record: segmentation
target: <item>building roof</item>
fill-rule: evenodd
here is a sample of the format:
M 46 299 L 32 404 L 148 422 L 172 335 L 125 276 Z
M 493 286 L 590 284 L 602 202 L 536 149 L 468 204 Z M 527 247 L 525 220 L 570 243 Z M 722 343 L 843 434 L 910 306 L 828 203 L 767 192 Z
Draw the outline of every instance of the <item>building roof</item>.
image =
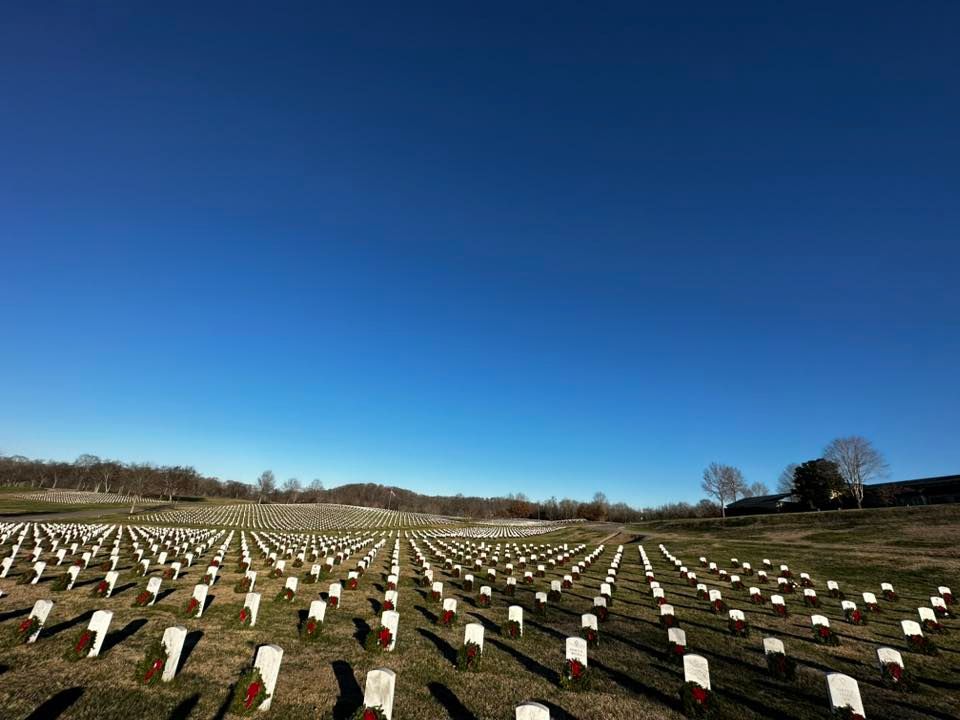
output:
M 792 496 L 790 492 L 770 495 L 756 496 L 741 499 L 726 505 L 727 509 L 734 508 L 769 507 L 775 506 L 780 502 Z
M 869 484 L 864 487 L 868 489 L 872 489 L 886 487 L 904 487 L 919 486 L 926 487 L 942 485 L 948 485 L 960 483 L 960 475 L 947 475 L 927 478 L 908 480 L 904 480 Z

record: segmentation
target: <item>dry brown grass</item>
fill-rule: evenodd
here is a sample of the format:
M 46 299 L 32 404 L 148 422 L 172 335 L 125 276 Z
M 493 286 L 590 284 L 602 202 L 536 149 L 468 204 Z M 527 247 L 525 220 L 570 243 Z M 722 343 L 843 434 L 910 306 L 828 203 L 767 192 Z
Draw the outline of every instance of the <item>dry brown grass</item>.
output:
M 0 632 L 7 632 L 39 597 L 52 597 L 57 603 L 38 644 L 0 651 L 0 716 L 7 718 L 46 717 L 81 718 L 223 718 L 234 679 L 251 661 L 257 646 L 272 641 L 286 651 L 270 718 L 348 718 L 359 705 L 366 672 L 382 665 L 398 672 L 396 720 L 505 719 L 520 701 L 535 698 L 552 706 L 554 719 L 679 718 L 676 694 L 683 672 L 665 654 L 665 634 L 643 578 L 635 544 L 627 545 L 610 621 L 601 627 L 601 646 L 589 653 L 594 683 L 590 692 L 570 693 L 557 687 L 565 636 L 576 634 L 616 548 L 613 544 L 544 620 L 533 616 L 533 590 L 520 586 L 513 600 L 502 593 L 505 579 L 498 579 L 492 608 L 476 608 L 475 593 L 463 593 L 460 582 L 435 567 L 447 595 L 459 599 L 461 620 L 457 628 L 441 629 L 430 621 L 436 610 L 415 584 L 409 545 L 402 540 L 399 643 L 394 654 L 370 655 L 361 646 L 367 627 L 375 625 L 389 561 L 390 540 L 354 593 L 345 591 L 342 608 L 329 612 L 323 639 L 308 645 L 298 638 L 299 614 L 328 583 L 302 586 L 293 607 L 271 602 L 284 581 L 266 578 L 264 563 L 255 562 L 263 605 L 256 629 L 239 630 L 231 625 L 243 597 L 233 592 L 237 536 L 222 577 L 212 592 L 214 599 L 201 620 L 184 620 L 177 613 L 202 575 L 205 563 L 188 570 L 154 609 L 130 608 L 138 586 L 129 561 L 122 563 L 118 594 L 107 600 L 93 600 L 87 592 L 103 572 L 93 568 L 82 572 L 78 589 L 52 594 L 49 584 L 63 568 L 52 568 L 39 586 L 16 586 L 10 578 L 0 585 L 10 595 L 0 600 Z M 936 585 L 955 581 L 942 567 L 955 561 L 955 550 L 939 546 L 923 550 L 887 547 L 871 525 L 843 529 L 862 540 L 847 553 L 813 536 L 824 528 L 775 527 L 761 530 L 741 528 L 718 534 L 655 528 L 643 541 L 694 649 L 708 657 L 725 718 L 824 718 L 823 670 L 841 670 L 860 680 L 869 717 L 923 718 L 960 716 L 960 647 L 957 630 L 938 641 L 945 651 L 938 659 L 906 655 L 909 670 L 920 680 L 916 693 L 900 694 L 881 688 L 872 655 L 878 642 L 903 647 L 896 620 L 916 615 L 915 608 Z M 792 617 L 782 620 L 749 605 L 746 594 L 723 590 L 731 606 L 744 609 L 755 629 L 749 639 L 731 639 L 724 619 L 714 617 L 661 558 L 655 547 L 661 541 L 692 564 L 701 553 L 722 562 L 735 555 L 758 566 L 764 556 L 813 575 L 827 613 L 843 636 L 840 648 L 816 647 L 810 640 L 808 612 L 791 599 Z M 175 682 L 153 689 L 138 687 L 131 673 L 148 643 L 172 624 L 184 624 L 198 639 Z M 825 596 L 826 579 L 838 579 L 851 596 L 889 579 L 901 593 L 902 601 L 865 629 L 843 625 L 838 602 Z M 67 663 L 59 657 L 94 608 L 114 610 L 112 646 L 98 659 Z M 759 639 L 767 633 L 782 637 L 802 665 L 796 683 L 780 683 L 766 677 Z M 462 640 L 464 622 L 479 621 L 488 627 L 483 669 L 479 674 L 457 672 L 452 657 Z M 525 639 L 514 643 L 496 632 L 513 602 L 526 607 Z M 596 541 L 616 530 L 568 529 L 545 538 L 552 542 Z M 535 586 L 542 590 L 563 572 L 559 570 Z M 334 574 L 343 579 L 357 557 Z M 895 552 L 902 562 L 889 562 L 884 553 Z M 59 697 L 65 709 L 57 716 L 54 703 Z

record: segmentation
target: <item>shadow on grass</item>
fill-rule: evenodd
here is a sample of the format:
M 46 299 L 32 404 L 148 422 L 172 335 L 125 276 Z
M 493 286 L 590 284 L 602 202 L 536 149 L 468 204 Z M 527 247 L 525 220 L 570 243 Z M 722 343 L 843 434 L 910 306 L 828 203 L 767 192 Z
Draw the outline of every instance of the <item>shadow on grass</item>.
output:
M 19 617 L 26 615 L 30 613 L 32 608 L 30 607 L 24 607 L 24 608 L 0 614 L 0 622 Z
M 679 710 L 679 699 L 650 686 L 644 684 L 624 673 L 595 660 L 591 660 L 592 667 L 603 672 L 613 681 L 625 689 L 633 693 L 661 703 L 675 710 Z
M 75 703 L 84 694 L 84 689 L 80 687 L 74 687 L 59 692 L 39 706 L 25 720 L 52 720 L 58 717 Z
M 548 708 L 550 712 L 550 716 L 551 720 L 577 720 L 577 718 L 555 704 L 542 699 L 535 699 L 534 702 L 538 702 Z
M 353 670 L 350 664 L 342 660 L 338 660 L 331 663 L 332 668 L 339 687 L 339 695 L 333 710 L 333 720 L 347 720 L 362 705 L 363 695 L 361 689 L 354 676 Z
M 175 588 L 168 588 L 158 593 L 156 598 L 155 603 L 161 602 L 163 600 L 167 597 L 175 592 Z
M 119 595 L 131 588 L 136 587 L 136 583 L 127 583 L 114 589 L 109 597 L 114 597 Z
M 487 642 L 495 647 L 508 654 L 519 662 L 527 671 L 538 675 L 554 685 L 558 684 L 560 679 L 559 672 L 554 671 L 526 655 L 522 653 L 517 649 L 499 640 L 490 637 Z
M 366 621 L 361 618 L 356 617 L 352 619 L 356 629 L 354 633 L 354 637 L 363 648 L 365 644 L 367 637 L 371 631 L 371 627 Z
M 88 610 L 69 620 L 57 624 L 44 629 L 42 635 L 45 637 L 52 637 L 81 623 L 89 621 L 93 614 L 94 610 Z
M 140 618 L 129 622 L 126 626 L 119 630 L 108 634 L 104 640 L 101 652 L 107 652 L 136 633 L 140 629 L 148 623 L 146 619 Z
M 184 668 L 190 656 L 204 635 L 204 632 L 200 630 L 195 630 L 190 632 L 186 635 L 181 653 L 180 662 L 180 668 L 178 672 Z
M 171 713 L 168 720 L 187 720 L 194 707 L 198 704 L 200 697 L 199 693 L 195 693 L 178 704 Z
M 527 619 L 525 619 L 525 626 L 533 627 L 542 632 L 552 636 L 557 639 L 566 640 L 567 635 L 555 629 L 542 624 L 542 623 Z
M 423 606 L 419 605 L 413 607 L 414 609 L 420 612 L 426 620 L 432 624 L 437 624 L 438 616 L 431 612 Z
M 458 720 L 477 720 L 476 716 L 468 710 L 452 691 L 446 686 L 437 682 L 429 682 L 427 687 L 434 699 L 444 707 L 451 718 L 455 718 Z
M 477 620 L 484 628 L 488 632 L 499 632 L 500 628 L 498 624 L 480 614 L 472 611 L 469 615 Z
M 457 651 L 450 643 L 428 630 L 418 627 L 417 631 L 421 636 L 432 642 L 446 660 L 455 666 L 457 659 Z

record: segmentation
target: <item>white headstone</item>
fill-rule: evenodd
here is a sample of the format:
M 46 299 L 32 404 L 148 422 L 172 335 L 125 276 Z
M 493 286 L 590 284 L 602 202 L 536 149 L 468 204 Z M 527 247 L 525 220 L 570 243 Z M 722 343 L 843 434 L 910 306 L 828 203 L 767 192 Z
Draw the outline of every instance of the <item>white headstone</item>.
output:
M 685 682 L 692 682 L 707 690 L 711 690 L 709 668 L 708 662 L 704 657 L 697 655 L 684 655 L 684 678 Z
M 484 626 L 479 623 L 469 623 L 465 626 L 464 645 L 468 642 L 474 642 L 479 646 L 481 654 L 483 650 L 484 634 Z
M 315 600 L 311 602 L 308 613 L 308 618 L 312 618 L 321 623 L 324 621 L 326 608 L 326 603 L 322 600 Z
M 393 651 L 396 643 L 398 630 L 399 618 L 399 613 L 395 611 L 384 611 L 381 616 L 381 624 L 390 630 L 392 636 L 390 644 L 386 649 L 388 651 Z
M 575 660 L 581 663 L 585 668 L 588 667 L 587 652 L 587 643 L 583 638 L 575 637 L 568 637 L 566 640 L 565 651 L 567 660 Z
M 388 720 L 392 720 L 392 713 L 396 679 L 395 672 L 386 668 L 373 670 L 367 673 L 363 702 L 364 708 L 379 708 Z
M 187 634 L 187 627 L 179 626 L 172 626 L 165 629 L 163 636 L 161 641 L 167 652 L 167 660 L 162 671 L 161 680 L 168 683 L 174 679 L 178 668 L 180 658 Z
M 250 623 L 250 627 L 254 627 L 256 624 L 261 598 L 260 593 L 250 592 L 245 594 L 244 606 L 249 610 L 251 618 Z
M 264 645 L 259 648 L 253 666 L 258 669 L 263 680 L 267 696 L 258 709 L 266 711 L 272 702 L 283 654 L 283 649 L 276 645 Z
M 519 625 L 521 637 L 523 634 L 523 609 L 521 606 L 513 605 L 508 607 L 508 621 L 516 621 Z
M 517 706 L 515 712 L 515 720 L 551 720 L 549 709 L 542 704 L 530 701 Z
M 786 655 L 783 641 L 777 638 L 768 637 L 763 639 L 764 654 L 768 654 L 778 653 Z
M 194 587 L 192 597 L 198 601 L 198 605 L 195 617 L 200 618 L 203 612 L 209 588 L 206 584 L 199 584 Z
M 148 604 L 152 606 L 156 602 L 156 597 L 159 592 L 162 582 L 162 578 L 155 576 L 149 579 L 146 588 L 147 592 L 151 593 L 151 598 Z
M 101 649 L 114 614 L 110 611 L 104 610 L 97 610 L 93 615 L 88 626 L 88 630 L 95 631 L 97 634 L 95 641 L 89 652 L 87 657 L 97 657 Z
M 29 616 L 31 618 L 36 618 L 39 623 L 38 629 L 27 638 L 27 643 L 33 643 L 37 640 L 44 625 L 54 604 L 51 600 L 41 599 L 36 601 Z
M 894 663 L 898 665 L 902 668 L 904 665 L 901 653 L 893 648 L 885 647 L 881 647 L 877 649 L 877 656 L 879 664 L 882 667 L 890 663 Z
M 865 718 L 865 714 L 857 682 L 849 676 L 839 673 L 827 673 L 826 677 L 828 690 L 828 694 L 832 710 L 838 710 L 845 707 L 849 707 L 856 713 Z
M 112 594 L 116 582 L 119 577 L 119 572 L 115 571 L 110 571 L 106 573 L 105 578 L 104 578 L 108 585 L 108 588 L 105 597 L 109 598 Z

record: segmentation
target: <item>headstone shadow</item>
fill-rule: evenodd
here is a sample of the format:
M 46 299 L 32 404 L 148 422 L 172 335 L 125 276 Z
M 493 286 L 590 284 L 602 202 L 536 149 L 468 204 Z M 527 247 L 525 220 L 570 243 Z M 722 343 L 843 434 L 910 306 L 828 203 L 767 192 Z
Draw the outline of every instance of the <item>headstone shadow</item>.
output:
M 430 682 L 427 686 L 434 699 L 444 707 L 449 714 L 450 718 L 456 718 L 456 720 L 477 720 L 476 716 L 468 710 L 452 691 L 446 686 L 438 682 Z
M 27 615 L 31 612 L 32 607 L 25 607 L 20 609 L 0 614 L 0 622 L 20 617 Z
M 430 611 L 426 607 L 419 605 L 415 605 L 414 609 L 421 613 L 426 620 L 432 624 L 436 623 L 438 619 L 438 616 Z
M 468 614 L 477 620 L 485 629 L 485 631 L 494 632 L 498 632 L 500 628 L 499 625 L 488 618 L 476 612 L 472 612 Z
M 544 633 L 552 636 L 557 639 L 566 640 L 567 635 L 555 629 L 542 624 L 542 623 L 527 619 L 525 619 L 525 626 L 529 626 L 537 629 Z
M 104 640 L 101 652 L 106 652 L 118 645 L 136 633 L 140 629 L 147 624 L 147 619 L 140 618 L 131 621 L 121 629 L 108 634 Z
M 678 699 L 653 687 L 644 684 L 624 673 L 595 660 L 591 660 L 590 663 L 592 667 L 602 671 L 615 682 L 625 689 L 635 694 L 640 695 L 659 702 L 675 710 L 680 710 Z
M 368 635 L 371 631 L 371 627 L 366 621 L 361 618 L 355 617 L 353 621 L 355 627 L 354 638 L 359 642 L 361 646 L 364 646 Z
M 447 661 L 455 665 L 457 660 L 457 651 L 450 643 L 428 630 L 418 627 L 417 631 L 420 635 L 433 643 Z
M 176 706 L 169 716 L 168 720 L 187 720 L 194 707 L 198 704 L 200 697 L 199 693 L 195 693 L 182 701 Z
M 200 630 L 195 630 L 188 633 L 185 637 L 180 659 L 180 666 L 178 672 L 184 668 L 192 653 L 204 635 L 204 631 Z
M 25 720 L 53 720 L 58 717 L 68 709 L 83 695 L 84 691 L 83 687 L 73 687 L 59 692 L 54 695 L 35 709 Z
M 113 592 L 111 593 L 111 597 L 117 596 L 130 589 L 131 588 L 136 587 L 136 583 L 131 582 L 114 588 Z
M 550 716 L 551 720 L 578 720 L 577 718 L 554 703 L 542 699 L 538 699 L 534 701 L 539 702 L 548 708 L 550 712 Z
M 546 680 L 553 685 L 558 684 L 560 679 L 559 673 L 545 666 L 504 642 L 489 637 L 486 642 L 508 654 L 519 662 L 527 671 L 538 675 Z
M 65 630 L 67 630 L 83 622 L 89 621 L 93 615 L 94 610 L 88 610 L 73 618 L 49 627 L 45 627 L 43 633 L 43 637 L 51 637 Z
M 348 720 L 362 704 L 363 696 L 362 690 L 356 680 L 352 667 L 347 661 L 337 660 L 331 663 L 333 671 L 339 687 L 339 694 L 333 710 L 333 720 Z

